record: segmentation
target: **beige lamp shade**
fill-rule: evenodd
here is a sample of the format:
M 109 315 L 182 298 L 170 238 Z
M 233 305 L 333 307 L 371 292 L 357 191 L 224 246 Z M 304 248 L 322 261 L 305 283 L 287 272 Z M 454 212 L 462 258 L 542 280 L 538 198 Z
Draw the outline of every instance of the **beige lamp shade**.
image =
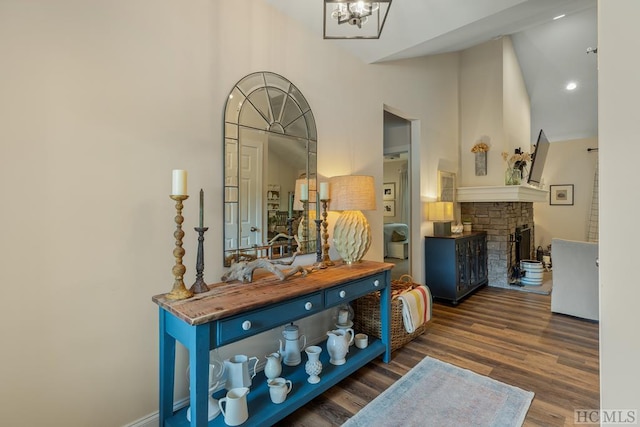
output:
M 331 210 L 339 211 L 356 210 L 376 210 L 375 184 L 373 176 L 355 175 L 347 175 L 342 176 L 331 177 L 329 181 L 331 189 Z
M 453 202 L 440 202 L 431 202 L 427 203 L 427 218 L 429 221 L 433 221 L 434 236 L 446 236 L 451 235 L 451 222 L 454 218 L 453 209 Z
M 329 180 L 331 188 L 331 210 L 343 211 L 337 219 L 334 227 L 333 238 L 334 247 L 345 263 L 350 264 L 359 262 L 367 252 L 371 244 L 371 230 L 366 218 L 360 210 L 375 210 L 376 206 L 374 177 L 370 176 L 349 175 L 333 177 Z
M 453 208 L 453 202 L 440 202 L 431 202 L 427 203 L 427 217 L 429 221 L 451 221 L 454 219 Z

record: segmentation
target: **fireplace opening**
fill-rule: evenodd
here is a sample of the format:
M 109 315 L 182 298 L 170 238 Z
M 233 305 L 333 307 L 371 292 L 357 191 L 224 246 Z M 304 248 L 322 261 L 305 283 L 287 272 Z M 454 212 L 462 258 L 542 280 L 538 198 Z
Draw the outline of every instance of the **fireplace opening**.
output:
M 520 267 L 520 261 L 530 259 L 531 255 L 531 228 L 527 225 L 515 228 L 515 233 L 511 235 L 511 249 L 509 255 L 511 265 L 509 271 L 509 284 L 514 285 L 523 286 L 520 280 L 524 275 Z
M 531 229 L 526 225 L 523 227 L 517 227 L 515 234 L 515 240 L 516 262 L 518 265 L 521 260 L 531 258 L 530 250 L 531 246 Z

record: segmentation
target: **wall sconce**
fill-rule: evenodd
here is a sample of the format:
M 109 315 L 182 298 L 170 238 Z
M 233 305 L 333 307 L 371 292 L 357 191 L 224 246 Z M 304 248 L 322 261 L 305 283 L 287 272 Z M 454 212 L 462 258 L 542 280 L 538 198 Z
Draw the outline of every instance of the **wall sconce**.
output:
M 375 187 L 374 178 L 370 176 L 354 175 L 330 177 L 331 193 L 331 210 L 342 211 L 341 215 L 337 218 L 334 228 L 333 239 L 334 246 L 341 257 L 346 264 L 351 264 L 359 262 L 369 249 L 371 242 L 371 233 L 369 224 L 361 210 L 376 210 Z
M 451 235 L 451 223 L 454 219 L 453 208 L 453 202 L 429 202 L 426 204 L 427 210 L 427 218 L 429 221 L 433 221 L 433 228 L 434 236 L 447 236 Z

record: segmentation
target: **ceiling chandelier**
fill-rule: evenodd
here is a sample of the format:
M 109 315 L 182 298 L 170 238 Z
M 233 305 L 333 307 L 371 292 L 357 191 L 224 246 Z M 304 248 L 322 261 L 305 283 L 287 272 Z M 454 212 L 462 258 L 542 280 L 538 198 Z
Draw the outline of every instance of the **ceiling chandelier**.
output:
M 323 35 L 324 39 L 378 39 L 382 31 L 392 0 L 370 1 L 354 1 L 332 0 L 324 0 L 324 18 Z

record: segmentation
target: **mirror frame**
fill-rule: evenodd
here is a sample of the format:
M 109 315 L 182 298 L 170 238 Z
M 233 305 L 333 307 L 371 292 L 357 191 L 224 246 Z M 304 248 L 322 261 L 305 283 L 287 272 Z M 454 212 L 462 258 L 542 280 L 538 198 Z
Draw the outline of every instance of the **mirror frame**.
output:
M 240 222 L 240 169 L 237 165 L 240 158 L 241 142 L 240 136 L 243 130 L 253 130 L 263 133 L 287 137 L 293 141 L 306 145 L 306 162 L 304 176 L 307 180 L 310 202 L 315 199 L 315 189 L 310 179 L 315 183 L 317 172 L 317 131 L 314 117 L 308 102 L 295 85 L 285 78 L 274 73 L 262 71 L 247 75 L 235 84 L 226 100 L 224 123 L 224 190 L 223 265 L 229 267 L 232 261 L 247 260 L 265 257 L 272 258 L 276 257 L 272 246 L 265 242 L 259 246 L 255 244 L 248 247 L 230 247 L 232 239 L 239 243 L 242 232 Z M 291 245 L 284 245 L 280 248 L 279 256 L 292 256 Z M 263 202 L 261 207 L 264 213 L 261 227 L 265 230 L 268 220 L 267 207 Z M 309 224 L 308 210 L 305 210 L 302 220 Z M 304 254 L 306 245 L 300 245 L 298 251 Z M 262 194 L 267 194 L 267 185 L 263 183 Z M 298 236 L 298 231 L 294 230 L 292 234 Z M 267 172 L 262 172 L 264 178 Z

